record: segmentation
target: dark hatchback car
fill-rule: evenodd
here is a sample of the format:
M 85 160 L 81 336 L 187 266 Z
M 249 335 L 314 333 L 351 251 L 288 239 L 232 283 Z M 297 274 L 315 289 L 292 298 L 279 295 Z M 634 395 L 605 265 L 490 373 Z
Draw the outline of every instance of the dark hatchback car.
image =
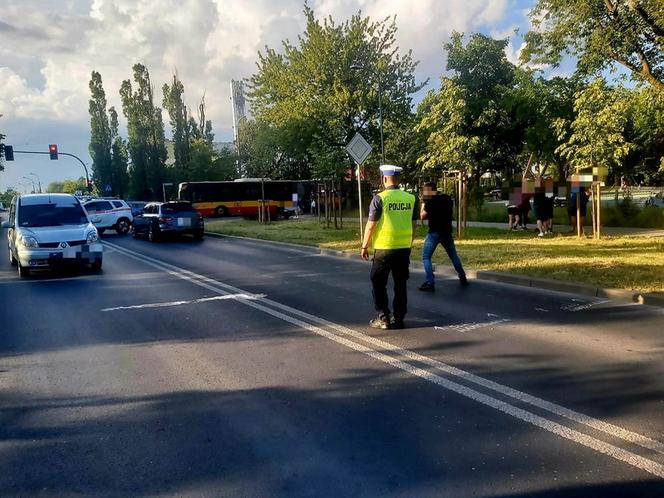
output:
M 197 240 L 201 240 L 204 235 L 204 222 L 202 217 L 196 209 L 188 202 L 172 201 L 174 202 L 154 202 L 146 204 L 141 215 L 134 218 L 133 225 L 133 238 L 144 236 L 155 243 L 167 235 L 191 234 Z

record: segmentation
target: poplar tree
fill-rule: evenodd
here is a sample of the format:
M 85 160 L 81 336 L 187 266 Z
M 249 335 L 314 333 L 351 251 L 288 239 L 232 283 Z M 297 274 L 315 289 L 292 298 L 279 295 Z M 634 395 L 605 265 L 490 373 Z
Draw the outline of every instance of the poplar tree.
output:
M 107 101 L 105 91 L 103 85 L 101 74 L 96 71 L 92 71 L 89 85 L 91 96 L 89 103 L 89 107 L 91 134 L 89 147 L 89 151 L 93 161 L 92 168 L 92 176 L 97 186 L 106 194 L 105 188 L 108 184 L 113 191 L 114 186 L 112 180 L 112 154 L 111 150 L 112 142 L 111 132 L 107 108 Z
M 165 146 L 164 127 L 161 109 L 154 104 L 154 95 L 148 69 L 141 64 L 134 64 L 133 69 L 133 78 L 136 85 L 134 89 L 130 80 L 124 80 L 121 85 L 120 94 L 122 102 L 123 113 L 127 119 L 128 135 L 128 152 L 131 159 L 130 174 L 130 191 L 134 197 L 146 200 L 159 198 L 163 182 L 165 178 L 165 163 L 167 156 L 167 151 Z

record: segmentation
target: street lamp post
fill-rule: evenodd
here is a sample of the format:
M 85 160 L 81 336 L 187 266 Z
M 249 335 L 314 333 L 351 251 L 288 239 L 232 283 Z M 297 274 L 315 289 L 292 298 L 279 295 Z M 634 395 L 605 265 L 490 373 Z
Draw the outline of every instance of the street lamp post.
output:
M 378 85 L 378 94 L 379 116 L 380 143 L 381 147 L 381 164 L 385 164 L 384 142 L 383 129 L 382 97 L 382 85 L 380 76 L 378 72 L 369 67 L 364 66 L 360 65 L 351 65 L 349 69 L 358 70 L 365 70 L 370 72 L 376 77 Z
M 36 189 L 35 190 L 35 185 L 34 180 L 26 176 L 22 176 L 22 178 L 27 180 L 31 183 L 32 187 L 32 193 L 35 193 Z
M 33 172 L 32 172 L 28 174 L 37 178 L 38 183 L 38 187 L 39 193 L 42 193 L 42 189 L 41 184 L 40 177 Z

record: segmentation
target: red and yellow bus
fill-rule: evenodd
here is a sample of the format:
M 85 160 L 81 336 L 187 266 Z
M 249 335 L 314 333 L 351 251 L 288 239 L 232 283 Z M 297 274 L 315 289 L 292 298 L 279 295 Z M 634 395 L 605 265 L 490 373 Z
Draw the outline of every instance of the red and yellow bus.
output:
M 223 216 L 238 215 L 252 217 L 258 216 L 260 200 L 265 198 L 265 203 L 272 217 L 287 214 L 293 209 L 293 194 L 298 194 L 298 200 L 310 204 L 315 187 L 315 182 L 300 180 L 266 180 L 262 183 L 260 179 L 240 179 L 232 181 L 183 182 L 179 184 L 179 199 L 191 202 L 196 209 L 204 216 Z

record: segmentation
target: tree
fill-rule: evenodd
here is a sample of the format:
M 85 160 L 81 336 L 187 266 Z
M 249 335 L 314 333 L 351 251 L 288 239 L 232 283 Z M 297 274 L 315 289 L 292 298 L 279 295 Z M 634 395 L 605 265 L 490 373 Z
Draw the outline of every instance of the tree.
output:
M 46 189 L 46 192 L 53 193 L 63 193 L 64 191 L 64 182 L 55 181 L 50 183 L 49 183 Z
M 190 123 L 187 107 L 183 101 L 184 87 L 176 72 L 173 76 L 172 85 L 163 84 L 163 105 L 169 114 L 172 131 L 173 148 L 175 161 L 173 166 L 182 172 L 183 176 L 187 177 L 186 169 L 189 164 L 191 140 L 191 131 L 193 127 Z
M 154 103 L 153 89 L 147 68 L 141 64 L 134 64 L 133 74 L 136 87 L 134 91 L 130 80 L 123 81 L 121 86 L 120 93 L 124 115 L 127 119 L 128 137 L 128 152 L 131 159 L 130 174 L 130 191 L 133 196 L 140 199 L 154 199 L 159 198 L 165 176 L 165 163 L 167 156 L 167 151 L 165 146 L 164 129 L 161 111 Z
M 428 94 L 418 109 L 420 121 L 414 129 L 427 135 L 425 152 L 418 159 L 423 168 L 462 169 L 474 175 L 476 186 L 483 172 L 491 170 L 508 171 L 514 164 L 523 142 L 522 131 L 506 105 L 506 100 L 515 81 L 515 67 L 506 59 L 505 50 L 508 40 L 496 40 L 479 33 L 473 34 L 464 47 L 462 34 L 455 32 L 445 48 L 448 52 L 447 69 L 454 71 L 454 76 L 442 78 L 441 90 Z
M 129 181 L 128 168 L 128 155 L 127 146 L 125 142 L 119 134 L 118 115 L 114 107 L 109 108 L 111 139 L 112 137 L 111 155 L 111 182 L 113 194 L 124 197 L 128 194 Z
M 624 173 L 627 178 L 635 183 L 644 182 L 651 185 L 661 185 L 664 181 L 664 92 L 660 92 L 652 87 L 640 87 L 631 92 L 631 101 L 630 124 L 628 128 L 628 140 L 634 142 L 635 146 L 628 157 Z
M 62 188 L 61 192 L 66 193 L 74 194 L 78 191 L 84 192 L 87 188 L 86 180 L 84 177 L 80 177 L 76 180 L 65 180 L 62 184 Z
M 89 85 L 91 96 L 89 103 L 89 107 L 91 134 L 89 147 L 89 151 L 93 161 L 92 170 L 92 174 L 95 184 L 103 186 L 109 185 L 113 189 L 112 154 L 111 150 L 112 144 L 112 140 L 111 131 L 107 109 L 107 102 L 101 75 L 96 71 L 92 71 L 91 78 Z
M 544 175 L 550 166 L 555 166 L 559 181 L 565 181 L 569 174 L 569 162 L 556 152 L 557 148 L 568 139 L 570 131 L 568 126 L 557 130 L 552 123 L 560 119 L 569 124 L 575 119 L 574 109 L 575 93 L 584 86 L 578 79 L 556 77 L 549 80 L 536 76 L 534 71 L 519 69 L 516 73 L 516 85 L 509 93 L 506 104 L 515 119 L 523 129 L 524 143 L 521 162 L 525 164 L 530 159 L 540 166 L 540 175 Z
M 622 161 L 634 145 L 626 141 L 624 134 L 628 123 L 629 101 L 622 89 L 612 89 L 607 87 L 603 79 L 597 78 L 588 87 L 576 93 L 574 108 L 576 116 L 569 126 L 571 133 L 568 139 L 557 148 L 557 152 L 569 161 L 572 167 L 578 170 L 598 166 L 608 167 L 616 178 L 621 174 Z M 558 119 L 555 123 L 556 128 L 562 132 L 568 125 L 564 119 Z
M 660 0 L 539 0 L 530 13 L 530 18 L 534 29 L 525 35 L 526 45 L 520 56 L 525 61 L 558 65 L 566 52 L 578 58 L 577 70 L 583 75 L 594 75 L 617 62 L 627 68 L 636 79 L 643 80 L 660 90 L 664 90 L 664 3 Z
M 401 123 L 405 115 L 409 117 L 412 95 L 423 86 L 415 83 L 413 72 L 416 66 L 409 51 L 401 57 L 395 44 L 396 24 L 393 18 L 375 22 L 358 14 L 342 24 L 336 24 L 331 17 L 319 22 L 309 6 L 305 4 L 304 13 L 307 21 L 304 33 L 299 37 L 297 46 L 284 40 L 282 54 L 269 47 L 259 55 L 258 70 L 250 79 L 248 95 L 256 121 L 261 127 L 268 126 L 277 135 L 284 156 L 288 160 L 278 161 L 279 165 L 290 167 L 294 164 L 311 163 L 314 176 L 325 173 L 340 177 L 352 164 L 343 148 L 358 130 L 373 144 L 376 152 L 369 161 L 375 163 L 379 156 L 378 77 L 381 85 L 384 121 Z

